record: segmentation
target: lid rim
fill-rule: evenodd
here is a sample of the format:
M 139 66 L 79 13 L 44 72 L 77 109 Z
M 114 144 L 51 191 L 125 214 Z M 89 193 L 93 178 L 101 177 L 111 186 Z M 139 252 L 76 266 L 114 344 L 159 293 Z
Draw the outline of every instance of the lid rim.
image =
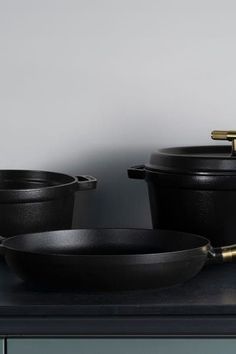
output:
M 189 170 L 169 168 L 166 167 L 160 168 L 159 169 L 155 167 L 153 169 L 151 166 L 147 165 L 145 165 L 145 168 L 146 172 L 156 173 L 175 174 L 183 175 L 187 174 L 192 175 L 213 176 L 236 176 L 236 169 L 234 170 Z
M 231 156 L 231 147 L 226 145 L 212 145 L 208 146 L 187 146 L 177 147 L 163 148 L 151 154 L 149 163 L 144 166 L 149 171 L 166 171 L 170 173 L 190 173 L 195 174 L 200 173 L 215 174 L 220 173 L 225 174 L 236 173 L 236 156 Z

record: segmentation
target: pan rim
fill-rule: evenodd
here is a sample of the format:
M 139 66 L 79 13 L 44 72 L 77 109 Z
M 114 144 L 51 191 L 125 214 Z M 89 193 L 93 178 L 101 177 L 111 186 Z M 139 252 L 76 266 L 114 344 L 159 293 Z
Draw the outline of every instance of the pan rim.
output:
M 206 237 L 199 235 L 186 232 L 178 231 L 167 229 L 158 229 L 136 228 L 109 228 L 87 228 L 65 229 L 41 232 L 23 234 L 19 234 L 3 240 L 1 245 L 6 251 L 10 251 L 19 253 L 23 253 L 29 255 L 33 255 L 43 257 L 64 258 L 66 257 L 72 259 L 78 258 L 82 259 L 101 260 L 107 260 L 110 258 L 118 260 L 134 261 L 135 260 L 145 259 L 149 256 L 149 259 L 159 257 L 160 261 L 164 258 L 171 256 L 171 261 L 179 258 L 184 259 L 184 256 L 191 259 L 191 256 L 207 255 L 207 253 L 211 247 L 211 243 Z M 17 239 L 21 236 L 31 237 L 33 235 L 38 235 L 45 236 L 51 233 L 81 231 L 89 231 L 115 230 L 128 231 L 143 231 L 153 233 L 168 233 L 172 232 L 176 234 L 186 235 L 186 237 L 191 236 L 198 240 L 203 242 L 203 244 L 197 247 L 174 251 L 155 253 L 144 253 L 110 254 L 77 254 L 55 253 L 45 253 L 32 251 L 22 250 L 9 246 L 7 246 L 7 242 L 11 240 Z

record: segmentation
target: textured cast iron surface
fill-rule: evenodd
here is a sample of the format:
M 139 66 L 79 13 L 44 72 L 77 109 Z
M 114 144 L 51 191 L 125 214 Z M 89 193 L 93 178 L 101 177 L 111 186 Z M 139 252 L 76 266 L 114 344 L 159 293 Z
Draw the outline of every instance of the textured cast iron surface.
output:
M 59 173 L 42 171 L 26 170 L 0 170 L 0 236 L 7 237 L 17 234 L 53 230 L 71 228 L 73 214 L 75 194 L 81 184 L 79 178 Z M 83 185 L 89 189 L 89 180 L 87 185 L 83 180 Z
M 170 229 L 198 234 L 208 238 L 211 242 L 213 246 L 219 246 L 228 245 L 236 243 L 236 226 L 235 222 L 236 218 L 236 190 L 203 190 L 178 188 L 173 188 L 161 186 L 154 182 L 149 181 L 148 183 L 153 227 L 160 229 Z
M 72 222 L 74 203 L 74 193 L 69 192 L 67 195 L 55 200 L 49 200 L 20 203 L 13 203 L 9 204 L 0 202 L 0 236 L 9 237 L 21 233 L 26 233 L 60 229 L 71 228 Z
M 1 248 L 4 252 L 6 260 L 11 269 L 21 278 L 29 282 L 54 283 L 64 286 L 69 282 L 80 288 L 89 287 L 103 289 L 110 288 L 117 289 L 159 287 L 181 283 L 195 276 L 201 269 L 206 262 L 208 250 L 208 240 L 194 235 L 169 231 L 130 229 L 106 229 L 88 230 L 69 230 L 16 236 L 3 241 Z
M 179 147 L 161 149 L 151 155 L 149 163 L 131 168 L 128 172 L 130 178 L 143 179 L 147 181 L 149 193 L 152 218 L 154 228 L 170 229 L 198 234 L 205 236 L 210 240 L 213 246 L 222 246 L 236 243 L 236 228 L 235 224 L 236 214 L 236 157 L 231 155 L 231 146 L 212 146 L 207 146 Z

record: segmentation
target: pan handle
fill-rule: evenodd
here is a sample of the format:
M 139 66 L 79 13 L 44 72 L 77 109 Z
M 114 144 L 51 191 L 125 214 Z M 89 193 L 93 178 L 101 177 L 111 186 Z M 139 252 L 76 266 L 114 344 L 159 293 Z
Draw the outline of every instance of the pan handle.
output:
M 216 248 L 211 248 L 209 252 L 208 263 L 213 264 L 224 263 L 231 262 L 229 263 L 236 262 L 236 244 L 234 244 L 232 245 Z
M 77 182 L 77 189 L 78 191 L 91 190 L 96 188 L 97 183 L 97 179 L 95 177 L 87 175 L 78 175 L 80 176 L 76 176 Z
M 4 255 L 4 249 L 5 249 L 2 243 L 5 239 L 4 237 L 0 236 L 0 255 Z
M 137 165 L 129 168 L 128 171 L 128 177 L 134 179 L 145 179 L 146 172 L 145 169 L 145 165 L 141 164 L 143 165 Z

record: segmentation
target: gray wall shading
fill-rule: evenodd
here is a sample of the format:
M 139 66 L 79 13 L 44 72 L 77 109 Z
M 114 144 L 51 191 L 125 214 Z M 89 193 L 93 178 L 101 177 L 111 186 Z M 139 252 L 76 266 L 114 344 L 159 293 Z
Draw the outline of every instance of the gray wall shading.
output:
M 73 173 L 92 173 L 100 178 L 99 191 L 83 196 L 85 206 L 80 217 L 80 224 L 86 226 L 150 226 L 150 216 L 146 191 L 144 183 L 127 180 L 126 168 L 133 164 L 146 161 L 150 152 L 161 146 L 210 143 L 209 134 L 212 129 L 235 128 L 236 107 L 235 103 L 236 77 L 235 63 L 236 59 L 235 39 L 236 27 L 235 14 L 236 6 L 234 1 L 194 0 L 121 0 L 117 1 L 103 0 L 43 0 L 39 1 L 23 0 L 12 0 L 0 2 L 0 152 L 0 168 L 24 168 L 45 169 Z

